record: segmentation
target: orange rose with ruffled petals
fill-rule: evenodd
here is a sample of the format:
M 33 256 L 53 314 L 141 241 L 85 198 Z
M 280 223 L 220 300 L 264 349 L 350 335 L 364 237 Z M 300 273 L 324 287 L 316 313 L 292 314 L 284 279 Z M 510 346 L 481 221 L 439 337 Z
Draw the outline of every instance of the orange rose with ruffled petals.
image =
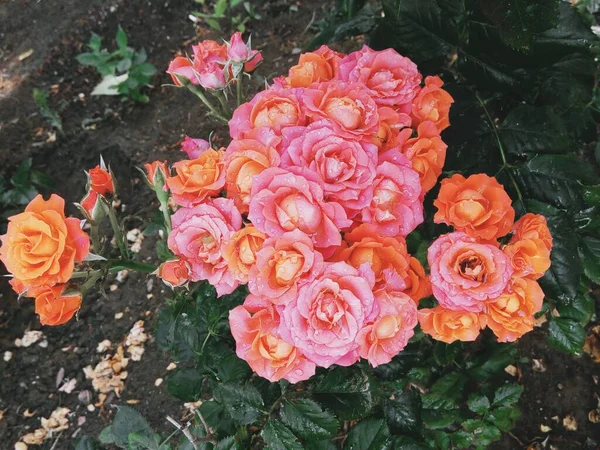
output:
M 454 100 L 450 94 L 442 88 L 443 82 L 439 76 L 428 76 L 425 80 L 425 86 L 419 93 L 412 102 L 411 115 L 414 121 L 414 125 L 427 121 L 432 121 L 440 132 L 450 125 L 449 118 L 449 113 L 450 107 Z
M 232 235 L 229 241 L 224 246 L 222 250 L 222 255 L 235 279 L 243 283 L 248 283 L 250 269 L 256 262 L 257 253 L 261 248 L 267 236 L 261 232 L 254 226 L 247 226 Z
M 541 278 L 551 265 L 550 256 L 550 252 L 542 239 L 524 239 L 520 240 L 514 235 L 508 245 L 504 247 L 503 251 L 508 257 L 514 270 L 514 275 L 520 277 L 528 277 L 534 279 Z
M 297 65 L 290 68 L 288 76 L 286 79 L 290 87 L 306 87 L 315 82 L 329 81 L 334 77 L 333 69 L 329 62 L 322 56 L 311 52 L 307 53 L 301 54 Z
M 53 194 L 47 202 L 41 195 L 36 196 L 29 204 L 23 213 L 10 217 L 6 235 L 0 237 L 2 244 L 0 248 L 0 260 L 5 264 L 6 268 L 22 286 L 27 288 L 44 285 L 51 285 L 68 282 L 73 272 L 75 262 L 81 262 L 89 253 L 90 242 L 88 235 L 81 230 L 79 218 L 66 218 L 64 214 L 65 201 L 60 197 Z
M 423 332 L 429 335 L 434 339 L 450 344 L 458 340 L 463 342 L 474 341 L 479 335 L 481 330 L 485 328 L 486 322 L 485 316 L 479 313 L 450 310 L 440 306 L 430 309 L 422 309 L 418 311 L 419 322 Z
M 440 138 L 439 132 L 434 123 L 430 121 L 422 122 L 418 127 L 418 136 L 414 138 L 407 140 L 403 147 L 403 151 L 412 164 L 412 168 L 419 174 L 422 188 L 425 193 L 433 188 L 442 172 L 445 161 L 447 145 Z
M 458 173 L 441 181 L 441 187 L 438 197 L 434 202 L 434 206 L 438 209 L 434 217 L 434 223 L 444 223 L 453 227 L 458 231 L 464 232 L 470 236 L 489 241 L 506 235 L 512 228 L 515 216 L 515 212 L 511 205 L 511 200 L 504 188 L 496 179 L 485 174 L 476 174 L 466 178 Z
M 155 273 L 158 277 L 162 279 L 164 283 L 172 289 L 178 287 L 182 286 L 189 282 L 190 274 L 190 268 L 186 261 L 177 258 L 165 262 L 161 264 Z
M 176 174 L 171 177 L 167 177 L 167 185 L 171 192 L 174 200 L 178 205 L 186 207 L 192 207 L 201 203 L 207 198 L 219 195 L 225 184 L 225 174 L 223 166 L 223 157 L 224 153 L 223 149 L 217 151 L 209 149 L 204 152 L 196 159 L 179 161 L 173 165 Z
M 82 294 L 76 291 L 70 292 L 66 290 L 66 285 L 61 284 L 50 287 L 46 286 L 33 288 L 26 294 L 35 298 L 35 312 L 39 315 L 41 324 L 44 325 L 54 326 L 63 324 L 70 320 L 80 308 L 82 300 Z
M 513 230 L 514 234 L 513 239 L 519 240 L 528 239 L 540 239 L 548 250 L 552 249 L 553 240 L 547 225 L 546 217 L 538 214 L 527 213 L 518 220 L 514 225 Z
M 411 256 L 409 260 L 409 267 L 407 271 L 407 275 L 404 279 L 406 286 L 404 293 L 410 297 L 418 304 L 419 300 L 432 295 L 432 288 L 428 277 L 426 274 L 424 269 L 419 260 Z
M 541 288 L 537 282 L 526 278 L 514 278 L 501 296 L 487 303 L 487 324 L 497 337 L 499 342 L 512 342 L 519 338 L 526 333 L 533 330 L 535 321 L 534 316 L 542 307 L 544 294 Z
M 358 269 L 363 264 L 367 263 L 375 275 L 376 285 L 375 290 L 384 286 L 389 280 L 389 276 L 386 272 L 390 270 L 404 280 L 408 279 L 409 257 L 404 239 L 400 237 L 384 237 L 378 234 L 375 228 L 369 224 L 362 224 L 350 232 L 345 234 L 344 239 L 347 244 L 338 250 L 335 255 L 330 258 L 331 261 L 343 261 Z
M 90 181 L 90 189 L 101 195 L 111 194 L 114 193 L 114 183 L 110 172 L 99 165 L 91 169 L 88 174 Z

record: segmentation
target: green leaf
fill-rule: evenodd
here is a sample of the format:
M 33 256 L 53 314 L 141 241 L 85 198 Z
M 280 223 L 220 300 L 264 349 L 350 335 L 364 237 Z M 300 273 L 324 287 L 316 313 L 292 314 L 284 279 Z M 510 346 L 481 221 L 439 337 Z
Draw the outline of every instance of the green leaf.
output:
M 203 381 L 203 375 L 195 368 L 182 368 L 171 374 L 168 379 L 168 392 L 173 396 L 185 402 L 197 401 L 201 394 Z
M 130 68 L 132 65 L 132 60 L 128 58 L 123 58 L 125 59 L 122 59 L 118 62 L 116 67 L 118 72 L 123 73 L 127 72 Z
M 457 409 L 423 409 L 421 412 L 421 418 L 426 427 L 433 430 L 446 428 L 460 420 L 460 411 Z
M 224 405 L 226 409 L 233 419 L 241 425 L 246 425 L 255 422 L 262 413 L 263 401 L 257 389 L 250 384 L 219 383 L 215 385 L 213 392 L 216 401 Z
M 235 440 L 235 436 L 230 436 L 221 440 L 215 445 L 214 450 L 236 450 L 240 449 L 241 450 L 241 448 Z
M 491 23 L 497 26 L 504 41 L 513 48 L 526 51 L 530 49 L 536 35 L 556 25 L 558 13 L 558 0 L 538 0 L 531 2 L 524 2 L 517 0 L 483 0 L 479 4 L 483 14 L 487 16 Z
M 214 7 L 214 15 L 218 17 L 223 17 L 228 8 L 228 0 L 217 0 Z
M 585 331 L 581 324 L 576 321 L 571 319 L 551 317 L 549 327 L 550 334 L 549 339 L 550 344 L 559 349 L 580 356 L 585 340 Z
M 167 242 L 164 240 L 157 240 L 156 243 L 156 252 L 159 259 L 159 260 L 164 261 L 168 261 L 174 259 L 174 255 L 170 250 L 168 247 Z
M 594 299 L 590 295 L 584 294 L 578 294 L 570 304 L 557 303 L 556 306 L 561 318 L 573 319 L 585 326 L 590 320 L 594 313 L 595 305 Z
M 511 406 L 518 402 L 523 390 L 522 386 L 514 384 L 507 384 L 497 389 L 494 394 L 494 398 L 492 404 L 494 407 L 505 406 Z
M 132 408 L 125 406 L 118 407 L 118 409 L 112 424 L 111 427 L 111 432 L 106 433 L 108 437 L 113 440 L 112 442 L 121 447 L 127 446 L 129 442 L 129 435 L 133 433 L 153 433 L 151 426 L 141 414 Z M 101 442 L 106 443 L 103 439 L 104 430 L 101 436 Z
M 145 76 L 150 77 L 154 75 L 157 71 L 157 68 L 153 65 L 149 63 L 145 63 L 140 65 L 139 69 L 141 74 Z
M 411 390 L 406 392 L 396 393 L 393 399 L 385 399 L 383 403 L 384 414 L 388 425 L 391 431 L 395 434 L 417 434 L 420 430 L 422 422 L 420 413 L 421 411 L 421 398 L 417 392 Z
M 309 399 L 299 399 L 290 401 L 284 401 L 280 411 L 281 421 L 301 437 L 307 440 L 318 440 L 332 438 L 336 434 L 339 427 L 339 423 L 333 414 L 323 410 L 318 404 Z
M 125 50 L 127 47 L 128 41 L 127 36 L 125 32 L 121 26 L 119 24 L 117 31 L 115 40 L 120 50 Z
M 379 378 L 385 380 L 395 380 L 408 374 L 410 370 L 424 358 L 422 350 L 418 344 L 409 343 L 405 349 L 393 358 L 391 362 L 384 365 L 380 365 L 373 369 L 374 374 Z
M 97 34 L 93 32 L 88 45 L 94 52 L 99 52 L 101 48 L 101 46 L 102 38 Z
M 478 414 L 483 415 L 488 411 L 490 407 L 490 403 L 488 398 L 484 395 L 480 393 L 472 393 L 468 399 L 467 404 L 470 410 Z
M 592 281 L 600 285 L 600 239 L 592 237 L 582 237 L 579 242 L 579 250 L 583 266 L 583 270 L 586 276 Z
M 140 432 L 130 433 L 128 439 L 128 450 L 162 450 L 166 448 L 161 445 L 161 440 L 160 436 L 153 432 L 149 431 L 144 431 Z
M 315 399 L 332 411 L 342 420 L 352 420 L 360 418 L 367 414 L 371 410 L 375 403 L 376 398 L 374 394 L 374 382 L 368 374 L 356 367 L 337 367 L 327 373 L 323 380 L 314 388 Z
M 600 184 L 595 186 L 583 186 L 582 188 L 583 192 L 583 196 L 586 203 L 591 206 L 600 206 Z
M 548 203 L 557 207 L 573 211 L 583 210 L 584 205 L 580 183 L 590 185 L 597 181 L 597 176 L 589 164 L 574 155 L 542 155 L 534 157 L 518 168 L 514 172 L 525 197 Z
M 178 450 L 213 450 L 212 444 L 205 442 L 199 442 L 195 444 L 197 448 L 195 448 L 193 444 L 185 435 L 181 434 L 179 440 L 178 444 L 175 448 Z M 203 425 L 192 425 L 189 429 L 191 435 L 199 440 L 206 437 L 206 432 Z
M 527 153 L 565 153 L 569 151 L 570 144 L 567 130 L 560 118 L 548 107 L 534 107 L 527 105 L 521 105 L 511 111 L 502 123 L 498 130 L 504 149 L 509 153 L 521 157 Z
M 97 55 L 92 53 L 81 53 L 76 56 L 76 60 L 82 65 L 87 66 L 94 66 L 99 65 L 100 61 Z
M 350 430 L 344 448 L 350 450 L 382 450 L 391 449 L 391 444 L 390 440 L 391 436 L 386 422 L 381 419 L 369 418 L 361 421 Z
M 455 407 L 463 394 L 463 390 L 467 380 L 465 376 L 458 372 L 452 372 L 437 380 L 431 388 L 429 393 L 422 396 L 423 403 L 423 407 L 429 409 L 436 409 L 440 408 L 445 409 L 451 409 Z
M 487 417 L 487 419 L 502 431 L 507 432 L 514 428 L 516 421 L 520 418 L 521 414 L 519 408 L 515 406 L 509 407 L 503 407 L 497 408 L 491 411 Z
M 469 432 L 462 430 L 458 430 L 450 435 L 450 438 L 455 447 L 461 449 L 469 448 L 473 442 L 474 436 Z
M 513 362 L 517 358 L 518 352 L 517 348 L 511 344 L 498 344 L 469 361 L 469 374 L 477 380 L 482 381 L 504 373 L 504 368 Z
M 102 430 L 99 436 L 99 439 L 101 443 L 106 444 L 114 444 L 116 443 L 118 439 L 115 435 L 112 428 L 112 425 L 109 425 Z
M 94 439 L 86 435 L 83 435 L 78 438 L 75 446 L 75 450 L 102 450 L 102 448 L 98 442 Z
M 228 436 L 236 433 L 237 427 L 225 407 L 213 400 L 205 401 L 200 405 L 199 410 L 209 427 L 213 429 L 218 436 Z
M 304 446 L 305 450 L 338 450 L 338 449 L 334 444 L 334 443 L 329 440 L 324 440 L 326 441 L 318 441 L 308 442 L 304 443 Z
M 280 421 L 276 419 L 270 419 L 262 430 L 261 435 L 267 445 L 266 444 L 265 450 L 280 450 L 284 449 L 289 450 L 303 450 L 302 446 L 295 435 Z

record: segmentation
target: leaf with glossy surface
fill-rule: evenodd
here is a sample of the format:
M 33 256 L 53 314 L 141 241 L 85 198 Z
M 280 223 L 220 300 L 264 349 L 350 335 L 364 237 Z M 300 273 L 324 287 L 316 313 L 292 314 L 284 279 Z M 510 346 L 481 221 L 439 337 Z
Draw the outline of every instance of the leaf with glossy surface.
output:
M 551 317 L 549 327 L 550 336 L 548 340 L 550 344 L 559 349 L 576 355 L 581 355 L 583 346 L 585 341 L 585 330 L 579 322 L 571 319 Z
M 173 396 L 185 402 L 192 402 L 198 400 L 201 394 L 203 381 L 203 376 L 197 368 L 182 368 L 169 375 L 168 382 L 168 392 Z
M 522 386 L 514 384 L 507 384 L 497 389 L 494 394 L 494 398 L 492 404 L 494 407 L 505 406 L 511 406 L 518 402 L 523 390 Z
M 257 389 L 248 383 L 242 385 L 231 383 L 214 384 L 214 392 L 215 400 L 223 405 L 235 421 L 242 425 L 247 425 L 255 422 L 262 413 L 263 401 Z
M 406 392 L 396 393 L 393 399 L 385 399 L 383 403 L 383 407 L 386 420 L 391 431 L 395 434 L 415 434 L 419 433 L 422 424 L 421 415 L 421 398 L 417 392 L 411 390 Z
M 488 398 L 484 394 L 478 393 L 474 393 L 469 396 L 467 403 L 469 409 L 474 412 L 481 415 L 485 414 L 489 410 L 490 406 L 490 402 Z
M 583 270 L 586 276 L 592 281 L 600 285 L 600 239 L 593 237 L 582 237 L 579 242 L 579 249 L 583 266 Z
M 265 450 L 280 450 L 284 449 L 289 450 L 304 450 L 298 439 L 289 428 L 286 427 L 280 420 L 274 419 L 270 419 L 262 430 L 261 435 L 266 444 Z
M 280 411 L 281 421 L 301 437 L 307 440 L 319 440 L 334 437 L 339 427 L 339 423 L 333 414 L 323 410 L 320 405 L 309 399 L 295 399 L 297 400 L 284 401 Z
M 385 450 L 391 448 L 391 434 L 385 421 L 381 419 L 369 418 L 361 421 L 352 428 L 349 433 L 344 448 L 351 450 Z

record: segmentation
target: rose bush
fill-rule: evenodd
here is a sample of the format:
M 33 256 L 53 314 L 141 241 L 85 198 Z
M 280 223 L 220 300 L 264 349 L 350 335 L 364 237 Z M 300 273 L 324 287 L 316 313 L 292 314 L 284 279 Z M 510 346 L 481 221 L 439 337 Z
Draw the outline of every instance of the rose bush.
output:
M 90 238 L 81 230 L 79 220 L 64 217 L 64 201 L 54 196 L 47 202 L 37 197 L 23 213 L 13 217 L 0 248 L 0 258 L 12 275 L 11 284 L 20 295 L 34 297 L 41 323 L 55 326 L 73 318 L 88 290 L 110 273 L 126 268 L 155 273 L 174 293 L 156 328 L 157 340 L 182 365 L 169 379 L 169 391 L 184 401 L 204 400 L 198 408 L 198 423 L 187 427 L 186 441 L 222 448 L 335 448 L 331 442 L 341 441 L 344 449 L 407 448 L 423 444 L 433 448 L 485 446 L 511 428 L 518 416 L 519 387 L 513 384 L 495 385 L 499 372 L 517 356 L 511 343 L 533 329 L 537 313 L 544 313 L 544 293 L 538 281 L 551 268 L 555 238 L 544 215 L 524 212 L 520 190 L 512 197 L 496 177 L 464 168 L 463 173 L 445 173 L 446 160 L 455 158 L 441 133 L 451 132 L 453 99 L 439 76 L 422 77 L 415 62 L 392 49 L 375 50 L 367 46 L 346 56 L 325 46 L 300 56 L 296 66 L 244 103 L 242 81 L 263 58 L 236 34 L 225 44 L 206 40 L 193 47 L 193 57 L 176 57 L 167 68 L 176 86 L 191 90 L 208 108 L 213 118 L 228 125 L 231 142 L 219 150 L 206 140 L 186 137 L 180 146 L 187 158 L 170 164 L 159 160 L 145 165 L 144 177 L 158 198 L 163 219 L 158 239 L 162 263 L 156 268 L 132 260 L 112 199 L 119 193 L 111 172 L 103 163 L 89 172 L 88 188 L 80 207 L 90 226 Z M 100 221 L 109 218 L 119 255 L 98 234 Z M 463 385 L 486 385 L 469 397 L 467 407 L 460 403 Z M 228 94 L 236 91 L 237 106 L 229 118 Z M 91 239 L 94 252 L 87 258 Z

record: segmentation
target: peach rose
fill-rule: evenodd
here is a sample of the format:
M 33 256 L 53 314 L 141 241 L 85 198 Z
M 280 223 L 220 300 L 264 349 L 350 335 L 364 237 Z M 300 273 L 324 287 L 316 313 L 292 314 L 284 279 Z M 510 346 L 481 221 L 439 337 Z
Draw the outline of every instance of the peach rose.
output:
M 230 240 L 232 235 L 242 227 L 242 218 L 231 200 L 223 198 L 216 198 L 191 208 L 181 208 L 172 215 L 172 225 L 173 229 L 168 238 L 168 247 L 175 255 L 188 263 L 190 268 L 190 281 L 208 280 L 216 289 L 219 296 L 231 293 L 238 287 L 239 283 L 234 277 L 227 263 L 222 256 L 223 245 Z
M 292 131 L 285 130 L 284 135 L 290 141 L 282 155 L 281 167 L 300 174 L 310 171 L 320 182 L 326 199 L 338 202 L 345 210 L 349 218 L 356 215 L 359 210 L 367 206 L 371 200 L 372 191 L 371 186 L 376 174 L 377 154 L 377 147 L 369 142 L 356 140 L 339 134 L 334 124 L 327 120 L 321 120 L 301 129 L 301 133 L 295 139 L 291 139 Z
M 143 164 L 147 174 L 147 178 L 151 186 L 154 187 L 160 182 L 160 185 L 163 186 L 166 180 L 170 173 L 167 167 L 167 161 L 153 161 L 155 162 Z
M 271 237 L 278 237 L 288 231 L 298 229 L 311 237 L 316 247 L 325 248 L 341 244 L 340 229 L 351 225 L 342 206 L 335 202 L 325 202 L 323 198 L 323 191 L 318 183 L 303 176 L 296 175 L 279 168 L 268 168 L 255 177 L 251 193 L 248 218 L 261 231 Z
M 250 194 L 253 183 L 254 177 L 267 168 L 279 166 L 280 158 L 276 148 L 281 139 L 274 134 L 269 128 L 259 128 L 249 131 L 245 139 L 234 139 L 229 145 L 225 154 L 226 188 L 228 197 L 233 199 L 240 212 L 247 213 L 250 200 Z
M 111 194 L 114 193 L 114 185 L 112 177 L 110 172 L 99 165 L 91 169 L 88 174 L 90 185 L 90 189 L 101 195 Z
M 449 309 L 476 312 L 484 310 L 485 301 L 498 297 L 505 289 L 513 273 L 513 270 L 507 257 L 501 250 L 492 245 L 480 243 L 475 239 L 461 232 L 454 232 L 439 237 L 428 249 L 428 261 L 430 268 L 430 279 L 434 296 L 442 306 Z
M 487 324 L 497 337 L 499 342 L 512 342 L 533 329 L 535 320 L 533 315 L 542 309 L 544 294 L 538 283 L 532 280 L 525 278 L 513 278 L 506 291 L 497 298 L 488 302 L 486 310 Z
M 440 132 L 449 126 L 449 113 L 450 107 L 454 100 L 451 95 L 442 88 L 443 82 L 439 76 L 427 76 L 425 79 L 425 85 L 418 94 L 412 101 L 411 115 L 415 125 L 428 121 L 432 121 Z
M 47 286 L 35 287 L 28 291 L 27 296 L 35 297 L 35 312 L 39 315 L 41 324 L 44 325 L 54 326 L 63 324 L 70 320 L 80 308 L 82 299 L 81 293 L 75 291 L 69 292 L 66 288 L 66 284 L 59 284 L 51 287 Z
M 373 100 L 360 84 L 344 83 L 337 81 L 332 81 L 313 85 L 304 90 L 303 100 L 307 115 L 314 121 L 327 118 L 334 126 L 340 136 L 359 138 L 376 133 L 379 127 L 379 118 L 377 106 Z
M 219 195 L 225 184 L 225 174 L 223 166 L 223 160 L 224 150 L 217 151 L 210 149 L 200 155 L 197 159 L 180 161 L 174 164 L 175 175 L 167 177 L 166 183 L 172 194 L 173 199 L 179 206 L 191 207 L 204 202 L 207 198 Z
M 403 147 L 403 152 L 411 162 L 413 168 L 419 175 L 424 194 L 433 188 L 442 172 L 445 161 L 447 145 L 441 140 L 438 130 L 432 121 L 425 121 L 418 125 L 418 136 L 407 140 Z
M 426 334 L 430 335 L 433 339 L 450 344 L 456 341 L 470 342 L 476 340 L 479 335 L 481 330 L 485 328 L 486 324 L 485 316 L 474 312 L 458 311 L 447 309 L 442 306 L 438 306 L 431 309 L 422 309 L 418 311 L 418 318 L 422 331 Z
M 339 78 L 344 81 L 357 82 L 362 83 L 378 105 L 400 105 L 410 103 L 419 91 L 422 77 L 414 63 L 408 58 L 402 56 L 392 49 L 388 49 L 381 51 L 374 51 L 365 45 L 360 51 L 354 52 L 343 59 L 339 68 Z
M 296 298 L 298 286 L 301 281 L 311 281 L 321 271 L 323 263 L 323 256 L 314 250 L 312 240 L 298 229 L 284 233 L 279 238 L 269 238 L 264 241 L 262 248 L 256 254 L 256 263 L 250 270 L 248 285 L 250 292 L 268 298 L 273 304 L 284 304 L 288 303 Z
M 333 60 L 328 61 L 327 58 L 315 52 L 308 52 L 300 55 L 298 64 L 290 68 L 286 81 L 289 87 L 306 87 L 316 82 L 330 81 L 334 76 L 334 68 L 332 65 Z
M 256 374 L 273 382 L 285 379 L 293 384 L 307 379 L 315 374 L 316 366 L 304 356 L 300 350 L 288 342 L 282 339 L 278 331 L 280 323 L 280 317 L 272 304 L 268 300 L 249 294 L 243 304 L 230 310 L 229 317 L 230 330 L 236 342 L 236 352 L 238 357 L 246 361 Z
M 236 280 L 242 283 L 248 283 L 250 270 L 256 264 L 257 254 L 261 249 L 265 240 L 266 236 L 254 226 L 246 226 L 232 235 L 229 241 L 225 243 L 222 251 L 223 257 L 227 263 L 231 272 Z
M 233 116 L 229 123 L 230 134 L 233 139 L 241 139 L 250 129 L 264 127 L 273 129 L 276 133 L 280 133 L 282 129 L 291 126 L 304 126 L 307 122 L 304 109 L 301 103 L 301 89 L 289 89 L 273 86 L 272 88 L 258 93 L 251 101 L 241 105 L 234 111 Z
M 340 248 L 330 260 L 337 261 L 344 261 L 358 269 L 364 264 L 368 264 L 375 276 L 375 291 L 385 287 L 390 278 L 389 270 L 401 280 L 400 286 L 395 287 L 403 290 L 406 286 L 406 281 L 408 277 L 409 263 L 409 257 L 404 239 L 400 237 L 384 237 L 379 234 L 374 226 L 370 224 L 363 224 L 344 234 L 344 239 L 347 245 Z
M 176 86 L 181 86 L 182 84 L 179 78 L 189 80 L 192 84 L 197 85 L 199 84 L 199 80 L 196 71 L 194 70 L 192 61 L 186 57 L 175 57 L 169 64 L 168 68 L 167 73 L 170 74 L 173 81 Z
M 550 256 L 550 252 L 542 239 L 523 239 L 519 240 L 515 234 L 507 246 L 504 247 L 503 252 L 507 255 L 514 270 L 515 276 L 522 277 L 528 277 L 534 279 L 538 279 L 544 275 L 551 265 Z
M 384 236 L 406 236 L 416 228 L 423 220 L 423 206 L 421 198 L 422 192 L 419 180 L 419 176 L 411 167 L 410 161 L 397 150 L 391 150 L 380 156 L 376 176 L 372 187 L 373 191 L 371 204 L 362 210 L 362 219 L 364 223 L 370 223 L 374 225 L 379 233 Z
M 357 337 L 360 347 L 360 356 L 368 360 L 372 367 L 389 363 L 393 357 L 400 353 L 414 334 L 414 327 L 418 324 L 416 303 L 409 297 L 401 292 L 389 292 L 385 290 L 381 290 L 374 295 L 379 311 L 378 315 L 373 322 L 362 328 Z
M 353 365 L 359 359 L 359 346 L 356 339 L 360 331 L 375 315 L 372 286 L 358 270 L 343 262 L 326 263 L 323 270 L 313 281 L 302 284 L 295 299 L 280 308 L 281 320 L 279 331 L 284 341 L 292 343 L 303 352 L 308 359 L 320 366 L 326 368 L 334 364 L 345 366 Z
M 514 225 L 513 229 L 514 235 L 512 240 L 537 239 L 540 239 L 548 250 L 552 249 L 553 240 L 547 225 L 546 217 L 538 214 L 527 213 L 519 219 Z
M 412 133 L 411 124 L 411 119 L 406 113 L 400 113 L 389 107 L 378 107 L 379 119 L 379 125 L 378 129 L 374 135 L 372 141 L 378 146 L 380 154 L 389 150 L 401 147 L 404 142 L 409 139 Z
M 502 186 L 496 179 L 485 174 L 476 174 L 466 178 L 459 174 L 455 174 L 451 177 L 442 180 L 440 191 L 434 205 L 438 210 L 435 214 L 434 223 L 444 223 L 453 227 L 458 231 L 462 231 L 473 237 L 478 237 L 485 240 L 492 240 L 506 235 L 512 228 L 515 216 L 515 212 L 511 205 L 511 200 Z
M 425 272 L 425 270 L 417 258 L 411 256 L 409 260 L 409 267 L 407 271 L 407 276 L 405 279 L 406 286 L 404 293 L 408 295 L 418 304 L 420 300 L 429 296 L 432 295 L 432 287 L 428 277 Z
M 190 274 L 190 269 L 188 264 L 182 259 L 174 259 L 162 263 L 155 273 L 168 286 L 172 289 L 185 285 L 189 282 Z
M 73 272 L 75 262 L 82 262 L 89 253 L 90 241 L 86 233 L 81 230 L 79 218 L 66 218 L 64 214 L 65 201 L 60 197 L 54 194 L 46 202 L 41 195 L 36 196 L 28 205 L 23 213 L 10 217 L 6 235 L 0 237 L 2 244 L 0 248 L 0 259 L 5 265 L 9 273 L 24 286 L 28 288 L 38 286 L 65 283 L 69 280 Z

